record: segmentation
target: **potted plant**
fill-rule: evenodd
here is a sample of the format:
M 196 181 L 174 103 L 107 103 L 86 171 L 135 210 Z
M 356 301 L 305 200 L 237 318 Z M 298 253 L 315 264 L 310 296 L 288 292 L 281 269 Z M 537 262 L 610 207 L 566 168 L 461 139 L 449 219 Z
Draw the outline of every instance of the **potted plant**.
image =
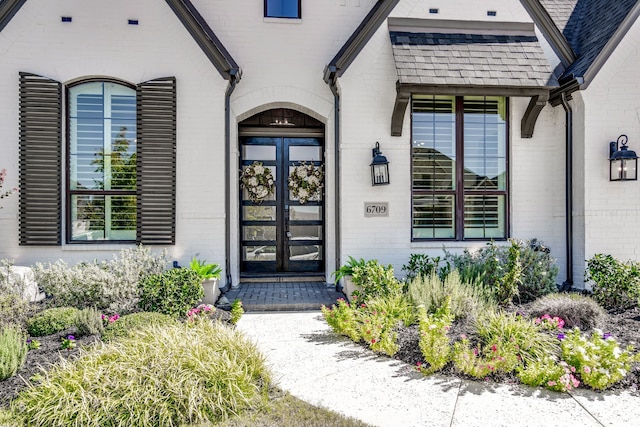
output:
M 333 277 L 335 278 L 335 282 L 338 287 L 341 280 L 343 281 L 342 288 L 343 293 L 345 294 L 350 301 L 352 300 L 354 291 L 358 290 L 358 286 L 354 284 L 352 277 L 355 267 L 366 267 L 366 262 L 362 257 L 358 260 L 349 255 L 349 261 L 333 273 Z
M 208 304 L 215 304 L 220 294 L 219 285 L 219 281 L 222 270 L 218 264 L 214 263 L 207 263 L 206 260 L 200 260 L 195 257 L 190 261 L 190 269 L 196 272 L 202 281 L 202 285 L 204 290 L 204 294 L 203 303 Z

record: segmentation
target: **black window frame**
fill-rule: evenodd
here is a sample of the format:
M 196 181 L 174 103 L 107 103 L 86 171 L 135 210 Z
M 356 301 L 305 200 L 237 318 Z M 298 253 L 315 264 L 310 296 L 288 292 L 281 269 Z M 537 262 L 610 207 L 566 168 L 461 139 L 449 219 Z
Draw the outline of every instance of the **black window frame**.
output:
M 90 240 L 73 240 L 72 229 L 72 195 L 94 194 L 98 194 L 106 196 L 137 196 L 137 189 L 131 190 L 71 190 L 71 121 L 70 117 L 71 107 L 71 102 L 70 89 L 89 83 L 108 83 L 117 84 L 133 90 L 137 97 L 137 86 L 128 82 L 119 79 L 104 77 L 106 78 L 94 78 L 82 79 L 65 85 L 65 109 L 63 113 L 65 120 L 65 180 L 65 226 L 66 224 L 65 241 L 66 244 L 129 244 L 136 243 L 137 239 L 137 231 L 135 239 L 126 239 L 115 240 L 110 239 Z M 136 122 L 137 120 L 137 110 L 136 112 Z
M 415 96 L 434 96 L 427 93 L 414 93 L 411 97 L 410 107 L 411 115 L 410 162 L 410 178 L 411 194 L 410 213 L 411 219 L 410 224 L 411 242 L 453 241 L 507 241 L 511 235 L 510 194 L 510 98 L 506 96 L 486 94 L 479 96 L 493 96 L 505 98 L 505 165 L 506 181 L 504 190 L 464 190 L 464 101 L 465 95 L 449 95 L 455 98 L 455 139 L 456 154 L 455 169 L 455 190 L 435 190 L 419 192 L 414 191 L 414 179 L 413 175 L 414 167 L 413 145 L 414 135 L 413 105 Z M 414 197 L 416 193 L 454 195 L 454 238 L 434 237 L 430 238 L 420 237 L 414 237 Z M 505 237 L 464 237 L 464 199 L 466 195 L 503 195 L 505 199 L 504 213 L 505 219 Z
M 264 0 L 264 17 L 266 18 L 287 19 L 302 19 L 301 6 L 302 0 L 297 0 L 297 16 L 283 16 L 269 15 L 268 12 L 268 6 L 269 0 Z M 289 0 L 292 1 L 296 1 L 294 0 Z

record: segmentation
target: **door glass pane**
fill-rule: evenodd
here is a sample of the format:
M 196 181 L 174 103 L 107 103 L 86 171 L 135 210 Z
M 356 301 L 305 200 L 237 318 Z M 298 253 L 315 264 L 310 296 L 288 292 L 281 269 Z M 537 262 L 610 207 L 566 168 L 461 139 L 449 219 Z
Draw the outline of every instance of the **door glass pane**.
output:
M 243 226 L 243 239 L 246 240 L 261 240 L 259 241 L 268 240 L 276 240 L 276 226 Z
M 322 251 L 321 252 L 322 245 L 299 245 L 297 246 L 289 246 L 289 260 L 294 261 L 298 260 L 299 261 L 318 260 L 322 259 L 321 255 Z
M 267 145 L 242 145 L 242 156 L 244 160 L 251 160 L 272 161 L 276 160 L 276 147 Z
M 276 261 L 276 246 L 243 246 L 243 261 Z
M 289 161 L 321 161 L 321 147 L 317 146 L 289 146 Z
M 290 220 L 322 220 L 322 208 L 319 206 L 303 206 L 290 206 Z
M 322 237 L 322 226 L 308 225 L 301 225 L 299 226 L 290 226 L 289 231 L 290 229 L 291 235 L 291 239 L 296 240 L 320 240 Z
M 435 194 L 419 195 L 413 194 L 413 210 L 412 214 L 413 222 L 413 238 L 455 238 L 454 217 L 454 195 L 449 195 Z
M 249 221 L 276 221 L 276 206 L 265 206 L 255 205 L 253 206 L 243 206 L 243 219 Z

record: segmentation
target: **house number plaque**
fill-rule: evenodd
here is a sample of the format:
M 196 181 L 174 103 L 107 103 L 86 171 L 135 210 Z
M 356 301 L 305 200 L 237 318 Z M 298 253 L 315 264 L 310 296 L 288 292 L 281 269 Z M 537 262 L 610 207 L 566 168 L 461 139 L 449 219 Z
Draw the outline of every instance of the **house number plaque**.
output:
M 364 211 L 365 217 L 389 217 L 389 202 L 365 202 L 364 207 L 365 207 Z

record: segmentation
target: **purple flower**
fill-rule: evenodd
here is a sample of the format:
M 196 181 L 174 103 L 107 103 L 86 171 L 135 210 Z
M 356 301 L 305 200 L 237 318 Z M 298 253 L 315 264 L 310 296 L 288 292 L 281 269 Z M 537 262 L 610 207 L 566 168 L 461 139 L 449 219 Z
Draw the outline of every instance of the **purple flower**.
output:
M 565 339 L 565 334 L 559 333 L 561 334 L 557 334 L 557 338 L 558 340 L 562 340 Z
M 602 338 L 605 340 L 611 337 L 612 335 L 610 333 L 606 333 L 604 334 L 603 334 Z
M 72 335 L 68 335 L 67 339 L 71 340 L 75 340 L 75 337 Z

